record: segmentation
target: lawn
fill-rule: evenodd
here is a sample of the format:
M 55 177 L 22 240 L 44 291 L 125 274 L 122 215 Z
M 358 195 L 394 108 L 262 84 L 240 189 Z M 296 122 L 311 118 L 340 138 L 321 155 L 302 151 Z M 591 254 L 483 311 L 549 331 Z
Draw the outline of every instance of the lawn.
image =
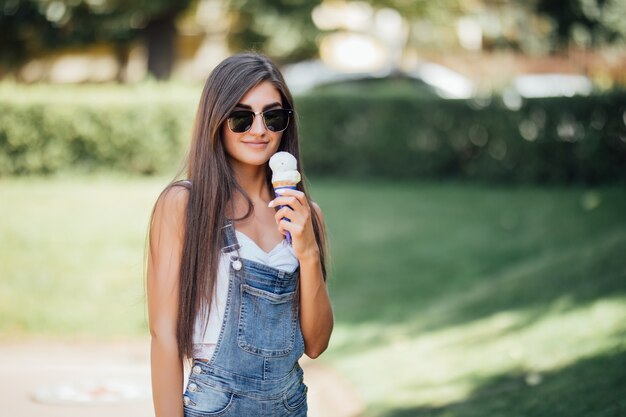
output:
M 319 359 L 333 365 L 355 384 L 366 402 L 368 417 L 428 416 L 536 416 L 557 417 L 626 415 L 626 192 L 621 187 L 511 187 L 436 181 L 402 182 L 311 179 L 312 194 L 325 213 L 331 240 L 330 289 L 337 319 L 329 350 Z M 35 337 L 131 337 L 147 334 L 143 277 L 144 242 L 151 205 L 168 178 L 106 177 L 42 179 L 0 179 L 0 340 Z

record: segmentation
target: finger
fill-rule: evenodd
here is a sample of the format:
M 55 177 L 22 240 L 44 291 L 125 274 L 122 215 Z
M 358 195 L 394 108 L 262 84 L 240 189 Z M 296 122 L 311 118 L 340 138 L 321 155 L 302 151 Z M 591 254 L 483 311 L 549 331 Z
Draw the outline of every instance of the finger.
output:
M 305 205 L 309 204 L 308 203 L 306 196 L 302 191 L 290 189 L 288 188 L 283 188 L 276 190 L 277 191 L 275 192 L 281 196 L 292 196 L 296 198 L 301 204 Z
M 281 209 L 277 210 L 274 216 L 276 222 L 279 223 L 281 219 L 286 218 L 290 220 L 292 222 L 297 221 L 301 221 L 304 217 L 299 213 L 293 210 L 288 207 L 282 207 Z
M 273 207 L 283 205 L 288 205 L 292 206 L 293 209 L 296 210 L 300 207 L 306 207 L 294 196 L 285 196 L 281 197 L 278 197 L 271 201 L 268 205 L 269 207 Z
M 303 230 L 303 226 L 296 222 L 289 222 L 285 220 L 281 220 L 279 223 L 278 227 L 280 232 L 284 234 L 288 231 L 292 236 L 301 236 Z
M 275 220 L 275 221 L 278 225 L 282 219 L 285 218 L 291 220 L 291 214 L 292 212 L 293 214 L 293 210 L 291 210 L 287 207 L 283 207 L 275 212 L 274 216 Z M 290 214 L 289 212 L 290 210 L 291 212 Z

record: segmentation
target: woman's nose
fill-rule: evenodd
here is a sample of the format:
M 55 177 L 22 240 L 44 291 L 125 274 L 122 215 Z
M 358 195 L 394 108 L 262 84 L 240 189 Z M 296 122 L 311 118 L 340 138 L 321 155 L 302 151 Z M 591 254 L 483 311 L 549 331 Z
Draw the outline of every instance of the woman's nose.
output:
M 253 120 L 252 126 L 250 130 L 250 133 L 255 134 L 261 134 L 265 133 L 266 129 L 266 127 L 263 120 L 263 115 L 261 114 L 256 114 Z

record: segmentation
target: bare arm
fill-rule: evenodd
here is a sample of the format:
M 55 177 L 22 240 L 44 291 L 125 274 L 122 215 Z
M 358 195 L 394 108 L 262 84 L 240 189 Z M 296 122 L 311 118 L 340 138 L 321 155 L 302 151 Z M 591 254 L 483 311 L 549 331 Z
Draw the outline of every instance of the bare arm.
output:
M 305 346 L 305 353 L 314 360 L 327 349 L 334 323 L 332 308 L 326 284 L 324 280 L 318 251 L 313 251 L 310 255 L 300 260 L 300 320 Z M 321 210 L 317 204 L 313 203 L 314 208 L 318 214 L 323 228 L 324 222 Z
M 311 209 L 305 196 L 301 191 L 296 190 L 284 189 L 281 196 L 276 198 L 270 202 L 270 207 L 277 205 L 285 205 L 275 213 L 275 219 L 281 232 L 290 231 L 292 238 L 292 247 L 300 263 L 300 323 L 305 345 L 305 353 L 312 358 L 316 358 L 324 352 L 328 345 L 334 324 L 332 308 L 326 284 L 323 278 L 319 248 L 314 234 L 311 217 Z M 316 211 L 321 221 L 321 227 L 324 227 L 324 220 L 321 210 L 317 204 L 313 203 L 313 207 Z M 291 221 L 283 220 L 284 216 Z
M 179 358 L 176 335 L 180 262 L 182 251 L 182 242 L 184 227 L 184 215 L 188 197 L 187 190 L 181 187 L 173 187 L 165 192 L 157 203 L 150 230 L 147 272 L 147 289 L 149 322 L 151 337 L 151 374 L 153 401 L 156 417 L 183 417 L 182 393 L 183 389 L 183 366 Z

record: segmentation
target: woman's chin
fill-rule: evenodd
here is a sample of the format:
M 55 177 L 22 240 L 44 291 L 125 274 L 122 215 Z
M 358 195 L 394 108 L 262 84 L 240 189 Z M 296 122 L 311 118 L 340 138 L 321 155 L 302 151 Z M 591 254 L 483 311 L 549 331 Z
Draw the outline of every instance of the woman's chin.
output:
M 238 158 L 243 162 L 255 165 L 260 165 L 264 164 L 268 162 L 270 157 L 276 152 L 278 147 L 274 147 L 268 144 L 263 147 L 254 148 L 247 145 L 244 145 L 246 149 L 242 149 L 240 154 L 241 158 Z
M 233 158 L 230 159 L 238 164 L 242 165 L 261 166 L 268 162 L 271 155 L 264 153 L 260 153 L 256 155 L 245 154 L 247 155 L 240 155 L 239 157 Z

